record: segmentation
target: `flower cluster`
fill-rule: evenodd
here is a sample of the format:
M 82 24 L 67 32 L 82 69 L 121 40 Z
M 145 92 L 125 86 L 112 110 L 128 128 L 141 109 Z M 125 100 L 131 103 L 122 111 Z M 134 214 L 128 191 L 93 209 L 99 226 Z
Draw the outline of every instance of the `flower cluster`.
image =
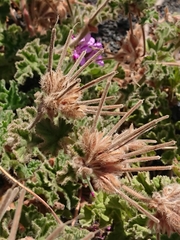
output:
M 87 60 L 91 58 L 94 54 L 98 52 L 98 50 L 103 49 L 102 43 L 100 42 L 96 42 L 94 38 L 88 33 L 79 43 L 76 47 L 73 53 L 73 59 L 76 60 L 77 60 L 83 51 L 86 51 L 86 54 L 82 60 L 81 59 L 80 65 L 84 65 Z M 96 59 L 96 63 L 101 66 L 104 66 L 104 61 L 103 63 L 102 57 L 100 54 Z

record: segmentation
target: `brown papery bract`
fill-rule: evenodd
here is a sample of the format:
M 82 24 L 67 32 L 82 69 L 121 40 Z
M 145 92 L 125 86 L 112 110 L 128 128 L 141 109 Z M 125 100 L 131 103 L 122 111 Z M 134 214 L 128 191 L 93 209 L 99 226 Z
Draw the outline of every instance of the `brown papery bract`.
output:
M 115 54 L 114 58 L 117 62 L 122 63 L 120 62 L 127 64 L 125 63 L 129 64 L 131 69 L 136 69 L 136 66 L 140 64 L 142 60 L 143 50 L 143 39 L 141 26 L 138 24 L 136 24 L 135 29 L 134 27 L 133 33 L 129 30 L 125 39 L 122 44 L 121 48 L 117 54 Z
M 130 82 L 138 83 L 141 78 L 143 77 L 146 70 L 144 66 L 141 65 L 142 61 L 144 58 L 144 48 L 143 33 L 142 26 L 138 24 L 136 24 L 133 30 L 133 32 L 131 28 L 127 33 L 127 34 L 125 38 L 122 42 L 121 47 L 118 53 L 114 54 L 107 52 L 106 52 L 108 57 L 107 58 L 113 59 L 117 61 L 123 68 L 125 72 L 125 77 L 123 80 L 123 84 L 126 85 Z M 120 80 L 116 78 L 114 80 L 118 82 L 122 86 L 123 86 Z M 110 56 L 113 55 L 112 57 Z
M 54 0 L 30 0 L 32 1 L 21 0 L 21 8 L 26 24 L 28 31 L 30 28 L 33 32 L 32 36 L 33 35 L 36 35 L 38 33 L 42 35 L 46 34 L 48 29 L 52 28 L 54 25 L 56 21 L 57 17 L 57 15 L 59 16 L 60 20 L 62 20 L 66 18 L 68 14 L 72 15 L 72 12 L 71 5 L 75 3 L 75 1 L 73 0 L 60 0 L 62 1 Z

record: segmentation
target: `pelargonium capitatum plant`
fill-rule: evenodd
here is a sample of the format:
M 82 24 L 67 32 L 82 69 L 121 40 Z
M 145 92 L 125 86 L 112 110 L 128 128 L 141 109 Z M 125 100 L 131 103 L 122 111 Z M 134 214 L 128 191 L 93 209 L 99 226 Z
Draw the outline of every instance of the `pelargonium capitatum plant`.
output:
M 0 78 L 0 184 L 0 239 L 21 240 L 45 239 L 50 240 L 79 239 L 83 240 L 96 239 L 108 240 L 115 239 L 131 239 L 172 240 L 179 239 L 180 234 L 179 213 L 180 204 L 179 127 L 179 81 L 180 77 L 179 62 L 179 35 L 180 17 L 173 15 L 166 7 L 164 16 L 158 13 L 156 6 L 152 0 L 131 1 L 123 0 L 118 2 L 105 0 L 94 5 L 88 4 L 83 1 L 46 1 L 38 0 L 4 1 L 0 5 L 0 58 L 1 65 Z M 123 12 L 127 15 L 130 29 L 113 43 L 117 16 Z M 111 33 L 107 39 L 99 25 L 105 23 L 108 29 L 106 33 Z M 111 52 L 110 46 L 121 46 Z M 132 24 L 132 16 L 136 18 L 136 24 Z

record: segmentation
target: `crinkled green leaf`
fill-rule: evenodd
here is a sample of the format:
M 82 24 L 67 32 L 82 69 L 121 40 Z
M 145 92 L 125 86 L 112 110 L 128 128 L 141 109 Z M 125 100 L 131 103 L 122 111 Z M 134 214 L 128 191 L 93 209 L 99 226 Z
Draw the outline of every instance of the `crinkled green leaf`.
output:
M 19 91 L 17 84 L 17 82 L 13 81 L 14 80 L 10 81 L 10 86 L 7 88 L 4 80 L 1 80 L 0 83 L 0 107 L 2 107 L 4 109 L 10 109 L 14 110 L 18 108 L 22 108 L 27 105 L 29 104 L 28 96 L 24 93 Z
M 45 197 L 50 205 L 53 206 L 55 202 L 58 202 L 60 197 L 60 202 L 65 205 L 67 209 L 71 209 L 76 206 L 77 202 L 78 204 L 78 199 L 77 194 L 80 187 L 80 184 L 79 184 L 73 180 L 75 180 L 74 176 L 75 174 L 71 168 L 71 173 L 69 170 L 67 175 L 63 175 L 63 170 L 67 163 L 66 164 L 67 159 L 66 155 L 61 151 L 57 158 L 52 159 L 53 163 L 53 165 L 51 165 L 51 159 L 47 160 L 43 163 L 39 164 L 37 164 L 38 168 L 35 172 L 35 177 L 36 181 L 33 182 L 29 180 L 28 183 L 27 181 L 29 187 L 38 194 Z M 27 167 L 31 167 L 31 165 Z M 69 180 L 72 179 L 71 181 Z
M 72 166 L 67 162 L 67 164 L 62 164 L 63 168 L 61 170 L 57 171 L 57 182 L 62 185 L 65 185 L 68 181 L 72 181 L 72 182 L 76 179 L 76 175 L 74 170 Z
M 10 4 L 9 0 L 4 0 L 0 2 L 0 10 L 1 14 L 0 19 L 1 22 L 5 22 L 6 20 L 6 18 L 9 13 L 10 8 Z
M 7 129 L 14 116 L 13 112 L 10 110 L 0 110 L 0 153 L 1 153 L 3 145 L 6 141 L 8 129 Z
M 89 231 L 85 229 L 79 229 L 75 227 L 66 226 L 64 230 L 60 235 L 58 238 L 58 240 L 79 240 L 88 235 Z
M 6 81 L 10 81 L 8 80 L 13 79 L 15 72 L 15 62 L 16 62 L 18 58 L 17 58 L 16 54 L 19 49 L 23 48 L 26 43 L 29 39 L 29 33 L 21 30 L 23 29 L 15 24 L 13 24 L 7 27 L 9 28 L 6 28 L 5 25 L 3 31 L 0 32 L 0 46 L 3 46 L 4 50 L 4 54 L 0 54 L 0 79 L 5 79 Z
M 35 177 L 36 181 L 34 182 L 30 181 L 30 180 L 27 182 L 29 187 L 37 194 L 44 197 L 48 203 L 52 206 L 55 205 L 53 204 L 59 200 L 59 199 L 57 191 L 59 190 L 58 186 L 56 183 L 55 179 L 55 175 L 54 174 L 54 179 L 51 178 L 51 182 L 49 179 L 49 174 L 47 170 L 46 172 L 46 168 L 43 167 L 45 166 L 41 164 L 41 167 L 35 171 Z
M 72 129 L 72 125 L 68 123 L 62 118 L 58 120 L 58 126 L 56 126 L 48 119 L 44 119 L 36 125 L 36 133 L 43 141 L 39 146 L 42 151 L 45 152 L 50 153 L 53 155 L 57 155 L 58 151 L 64 147 L 62 146 L 67 146 L 69 142 L 68 137 L 67 137 L 69 133 Z
M 134 240 L 138 240 L 149 239 L 149 238 L 155 240 L 156 238 L 156 237 L 152 235 L 151 230 L 147 227 L 146 222 L 147 224 L 147 219 L 144 215 L 138 214 L 137 216 L 129 220 L 128 225 L 127 233 L 129 234 L 130 233 L 131 237 L 132 235 Z
M 88 226 L 94 222 L 94 221 L 98 219 L 104 223 L 105 220 L 106 224 L 110 223 L 109 222 L 109 217 L 104 214 L 106 209 L 105 204 L 105 202 L 108 202 L 109 200 L 108 196 L 104 193 L 101 192 L 97 194 L 95 199 L 93 203 L 88 205 L 85 205 L 84 208 L 81 209 L 81 214 L 83 214 L 83 219 L 80 220 L 81 225 L 84 226 Z
M 25 47 L 22 49 L 18 51 L 17 56 L 24 60 L 16 62 L 16 66 L 17 72 L 16 70 L 15 78 L 18 82 L 20 84 L 24 84 L 25 81 L 27 77 L 33 78 L 34 74 L 35 73 L 36 73 L 40 76 L 41 76 L 45 73 L 47 61 L 48 61 L 47 48 L 47 46 L 43 44 L 40 44 L 40 39 L 36 38 L 31 42 L 27 43 Z

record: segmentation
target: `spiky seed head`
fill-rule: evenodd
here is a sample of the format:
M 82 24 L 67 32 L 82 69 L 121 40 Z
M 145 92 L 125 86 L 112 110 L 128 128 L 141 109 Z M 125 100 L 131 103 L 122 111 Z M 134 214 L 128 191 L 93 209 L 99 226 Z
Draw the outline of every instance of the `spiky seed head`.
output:
M 48 72 L 41 78 L 40 82 L 41 88 L 44 92 L 45 94 L 49 95 L 53 93 L 57 92 L 62 89 L 62 88 L 65 83 L 65 77 L 63 75 L 62 71 L 50 71 L 52 72 Z
M 155 227 L 156 231 L 163 233 L 167 233 L 168 237 L 169 236 L 174 232 L 180 234 L 180 185 L 175 183 L 176 184 L 171 184 L 163 188 L 162 192 L 155 192 L 153 195 L 151 200 L 149 204 L 149 207 L 156 209 L 156 212 L 154 216 L 159 219 L 160 223 L 159 222 L 159 226 L 155 225 L 151 220 L 148 224 L 150 228 L 151 228 Z
M 111 145 L 116 142 L 116 138 L 118 134 L 113 136 L 114 137 L 106 135 L 105 137 L 103 132 L 99 132 L 96 130 L 92 133 L 87 127 L 82 135 L 82 138 L 80 144 L 84 155 L 81 157 L 76 157 L 74 160 L 74 165 L 77 170 L 78 175 L 81 175 L 83 178 L 89 176 L 92 178 L 93 184 L 95 188 L 110 192 L 114 192 L 114 190 L 109 188 L 106 184 L 101 177 L 104 177 L 110 181 L 116 187 L 120 187 L 120 183 L 117 177 L 123 174 L 122 168 L 126 166 L 123 162 L 122 156 L 127 152 L 136 150 L 142 148 L 146 143 L 142 140 L 133 140 L 129 143 L 121 147 L 117 147 L 111 150 Z M 131 129 L 124 132 L 124 135 L 133 130 Z
M 74 165 L 77 170 L 78 175 L 80 175 L 84 178 L 85 177 L 90 176 L 96 188 L 110 192 L 114 192 L 114 188 L 117 186 L 121 186 L 117 182 L 117 178 L 123 174 L 129 172 L 146 171 L 170 169 L 172 168 L 172 166 L 154 167 L 133 167 L 132 164 L 134 162 L 138 163 L 147 161 L 158 160 L 160 156 L 155 156 L 153 160 L 152 157 L 144 157 L 144 153 L 145 154 L 151 151 L 159 149 L 164 149 L 170 147 L 176 143 L 172 141 L 166 143 L 151 145 L 146 144 L 149 143 L 154 143 L 154 141 L 145 139 L 136 139 L 141 135 L 149 129 L 150 129 L 154 126 L 159 122 L 167 118 L 167 116 L 162 117 L 154 120 L 136 129 L 135 130 L 132 124 L 128 129 L 124 131 L 120 134 L 113 134 L 122 123 L 125 119 L 125 115 L 107 134 L 100 132 L 93 128 L 89 129 L 86 128 L 83 133 L 80 140 L 80 147 L 83 153 L 82 155 L 75 158 L 74 161 Z M 126 116 L 129 116 L 137 107 L 142 102 L 138 102 L 135 106 L 126 113 Z M 107 186 L 106 182 L 107 178 L 112 183 Z M 136 156 L 143 154 L 143 156 L 138 158 Z
M 70 85 L 68 77 L 64 76 L 62 72 L 60 71 L 52 71 L 47 73 L 46 73 L 42 79 L 41 80 L 41 87 L 44 93 L 43 103 L 45 108 L 47 111 L 48 115 L 52 118 L 59 112 L 61 112 L 65 117 L 74 119 L 84 117 L 86 108 L 86 106 L 82 104 L 78 104 L 81 99 L 82 95 L 80 89 L 80 84 L 78 81 L 73 84 Z

